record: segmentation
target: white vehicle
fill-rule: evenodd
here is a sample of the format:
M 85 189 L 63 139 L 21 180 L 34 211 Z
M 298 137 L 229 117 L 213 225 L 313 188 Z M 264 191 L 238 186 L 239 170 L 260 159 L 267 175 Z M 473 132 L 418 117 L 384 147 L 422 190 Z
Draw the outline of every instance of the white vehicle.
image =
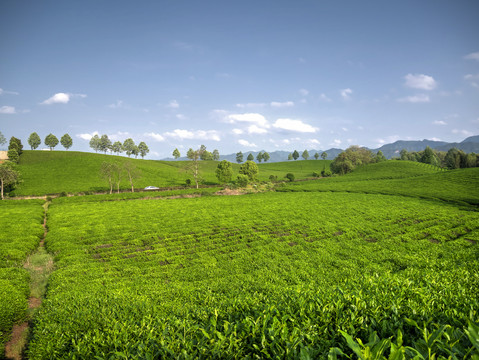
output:
M 159 187 L 152 186 L 148 186 L 143 189 L 145 190 L 159 190 Z

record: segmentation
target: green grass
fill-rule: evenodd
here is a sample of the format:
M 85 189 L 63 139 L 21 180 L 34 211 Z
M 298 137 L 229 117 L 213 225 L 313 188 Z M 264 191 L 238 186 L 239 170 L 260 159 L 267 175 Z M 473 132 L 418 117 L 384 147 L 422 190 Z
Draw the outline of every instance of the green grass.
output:
M 100 167 L 103 162 L 115 162 L 121 164 L 131 160 L 141 173 L 141 178 L 135 181 L 135 188 L 141 189 L 147 186 L 170 187 L 180 187 L 185 185 L 186 178 L 193 179 L 184 169 L 191 162 L 183 161 L 160 161 L 136 159 L 112 155 L 66 151 L 27 151 L 20 156 L 20 170 L 23 181 L 14 192 L 14 196 L 40 196 L 50 194 L 58 194 L 63 192 L 75 194 L 85 192 L 103 192 L 108 190 L 108 182 L 100 177 Z M 321 161 L 303 161 L 279 163 L 259 164 L 259 173 L 258 180 L 263 181 L 269 181 L 269 175 L 275 175 L 281 181 L 288 172 L 293 172 L 298 180 L 311 177 L 314 171 L 320 172 L 325 165 L 327 169 L 330 161 Z M 218 162 L 214 161 L 200 161 L 200 172 L 203 183 L 211 185 L 218 184 L 215 173 Z M 125 177 L 121 184 L 121 190 L 127 190 L 131 188 Z M 234 178 L 238 173 L 240 164 L 233 164 Z
M 422 165 L 414 162 L 400 161 L 390 161 L 382 163 L 369 165 L 361 167 L 349 174 L 338 177 L 327 178 L 311 181 L 287 184 L 278 190 L 283 191 L 324 191 L 372 193 L 399 195 L 442 200 L 475 205 L 479 205 L 479 168 L 461 169 L 449 171 L 442 171 L 437 168 Z
M 365 341 L 374 334 L 399 344 L 398 330 L 402 333 L 403 345 L 421 351 L 422 332 L 405 319 L 410 319 L 431 331 L 442 325 L 448 332 L 431 345 L 431 354 L 446 356 L 451 352 L 458 354 L 473 350 L 473 345 L 466 335 L 467 321 L 479 322 L 479 264 L 478 260 L 479 214 L 440 202 L 386 195 L 317 192 L 313 193 L 267 193 L 234 197 L 208 197 L 187 199 L 93 202 L 79 202 L 68 199 L 54 199 L 49 211 L 49 230 L 46 247 L 55 257 L 56 269 L 50 277 L 46 301 L 36 319 L 28 354 L 30 358 L 200 358 L 325 358 L 333 346 L 352 354 L 339 330 Z

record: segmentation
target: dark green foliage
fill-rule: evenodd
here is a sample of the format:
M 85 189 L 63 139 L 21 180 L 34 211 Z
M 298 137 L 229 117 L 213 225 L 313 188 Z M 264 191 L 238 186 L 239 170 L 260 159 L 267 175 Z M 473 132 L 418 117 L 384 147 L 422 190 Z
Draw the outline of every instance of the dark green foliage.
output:
M 439 161 L 433 150 L 428 146 L 427 146 L 424 151 L 421 157 L 420 162 L 427 164 L 433 165 L 435 166 L 439 166 Z
M 236 184 L 241 187 L 245 187 L 247 186 L 249 181 L 249 177 L 247 175 L 243 174 L 239 174 L 237 175 Z
M 61 145 L 67 150 L 72 147 L 73 143 L 73 141 L 70 135 L 68 134 L 64 134 L 60 140 Z
M 270 156 L 268 152 L 264 152 L 263 154 L 263 158 L 264 162 L 267 162 L 270 158 Z
M 292 152 L 292 157 L 295 161 L 296 160 L 299 158 L 299 154 L 297 150 L 294 150 L 293 154 Z
M 108 135 L 104 134 L 106 135 L 102 135 L 99 141 L 98 150 L 103 152 L 106 154 L 107 151 L 111 149 L 112 144 L 110 139 L 109 139 Z
M 292 173 L 287 173 L 285 177 L 286 178 L 291 182 L 293 182 L 295 179 L 295 175 Z
M 99 138 L 98 134 L 95 134 L 90 140 L 89 144 L 92 149 L 96 152 L 98 152 L 100 149 L 100 136 Z
M 176 160 L 177 159 L 181 156 L 181 155 L 178 149 L 176 147 L 172 154 Z
M 309 158 L 309 152 L 306 150 L 304 150 L 302 154 L 303 155 L 301 155 L 304 160 L 308 160 Z
M 379 150 L 376 155 L 374 160 L 376 161 L 374 162 L 380 162 L 385 161 L 387 160 L 385 156 L 384 155 L 381 150 Z
M 13 137 L 11 137 L 9 144 L 8 150 L 10 150 L 15 149 L 17 152 L 19 156 L 22 155 L 23 151 L 23 146 L 20 139 Z
M 137 147 L 134 142 L 133 139 L 129 138 L 125 140 L 123 144 L 123 149 L 129 158 L 134 153 Z
M 243 154 L 241 151 L 237 153 L 236 156 L 236 162 L 238 163 L 242 163 L 243 161 Z
M 16 149 L 12 148 L 7 153 L 8 159 L 13 162 L 18 164 L 19 160 L 19 155 Z
M 247 157 L 247 161 L 253 161 L 254 159 L 254 157 L 251 152 Z
M 149 153 L 149 149 L 145 142 L 140 142 L 138 146 L 138 148 L 140 155 L 142 158 L 142 159 Z
M 54 135 L 50 133 L 51 134 L 47 135 L 44 141 L 45 145 L 49 147 L 51 151 L 57 146 L 59 142 L 58 138 Z
M 373 157 L 371 151 L 365 148 L 362 148 L 358 146 L 351 146 L 346 150 L 342 152 L 335 158 L 331 164 L 331 172 L 338 174 L 345 174 L 353 171 L 356 167 L 370 163 L 373 161 Z
M 257 159 L 258 163 L 262 163 L 261 162 L 263 159 L 263 153 L 261 152 L 260 151 L 256 157 L 256 161 Z

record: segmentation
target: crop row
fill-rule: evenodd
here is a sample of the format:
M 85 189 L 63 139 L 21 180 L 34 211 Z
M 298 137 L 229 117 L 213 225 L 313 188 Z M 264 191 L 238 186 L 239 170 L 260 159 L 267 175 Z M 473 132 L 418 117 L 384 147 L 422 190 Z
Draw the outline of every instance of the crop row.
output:
M 341 331 L 364 340 L 376 333 L 380 339 L 393 338 L 397 344 L 400 331 L 405 344 L 420 352 L 421 331 L 407 322 L 406 317 L 431 330 L 447 324 L 447 333 L 432 351 L 445 356 L 450 352 L 466 354 L 473 347 L 464 329 L 468 321 L 478 322 L 479 264 L 478 260 L 479 214 L 438 202 L 392 196 L 339 193 L 267 193 L 235 197 L 207 197 L 186 199 L 83 203 L 66 199 L 54 200 L 49 211 L 47 249 L 55 255 L 56 270 L 51 276 L 46 300 L 36 319 L 28 356 L 32 358 L 98 358 L 222 357 L 324 357 L 334 346 L 349 351 Z
M 28 307 L 29 285 L 30 278 L 28 273 L 22 266 L 25 259 L 37 246 L 43 233 L 43 228 L 41 224 L 43 220 L 43 209 L 40 201 L 8 202 L 4 201 L 0 203 L 0 316 L 0 354 L 4 354 L 4 346 L 10 335 L 13 324 L 24 318 Z

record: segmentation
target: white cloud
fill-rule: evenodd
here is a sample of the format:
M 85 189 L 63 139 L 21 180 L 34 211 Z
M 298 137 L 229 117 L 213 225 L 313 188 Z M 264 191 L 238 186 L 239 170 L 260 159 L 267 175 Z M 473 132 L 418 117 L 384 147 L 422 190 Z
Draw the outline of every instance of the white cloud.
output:
M 334 139 L 330 144 L 332 146 L 339 147 L 341 145 L 342 141 L 338 139 Z
M 68 103 L 72 97 L 78 97 L 83 98 L 88 97 L 84 94 L 80 94 L 62 93 L 56 93 L 51 97 L 41 103 L 41 104 L 48 105 L 55 104 L 59 103 L 64 104 Z
M 475 53 L 471 53 L 465 56 L 464 58 L 470 60 L 474 60 L 479 61 L 479 52 L 473 52 Z
M 150 138 L 154 140 L 159 142 L 163 142 L 165 140 L 164 136 L 163 136 L 160 134 L 152 132 L 148 133 L 143 134 L 145 135 L 145 136 Z
M 123 101 L 121 100 L 117 100 L 116 103 L 115 103 L 108 105 L 108 107 L 113 109 L 117 108 L 121 108 L 124 107 Z
M 321 101 L 329 102 L 333 101 L 323 93 L 322 93 L 319 98 L 320 98 Z
M 453 129 L 452 132 L 454 134 L 461 134 L 465 136 L 471 136 L 475 134 L 467 130 L 463 130 Z
M 0 114 L 16 114 L 16 112 L 15 107 L 11 106 L 2 106 L 0 109 Z
M 254 123 L 259 126 L 267 128 L 269 126 L 268 122 L 264 116 L 260 114 L 256 113 L 246 113 L 242 114 L 231 114 L 227 116 L 227 120 L 231 123 L 241 122 Z
M 307 96 L 309 93 L 310 92 L 306 89 L 300 89 L 299 92 L 302 96 Z
M 266 103 L 240 103 L 236 104 L 236 107 L 241 108 L 258 108 L 265 107 L 266 105 Z
M 278 102 L 274 101 L 270 103 L 270 106 L 275 108 L 292 107 L 294 106 L 294 102 L 290 101 L 282 102 Z
M 178 100 L 171 100 L 166 107 L 169 108 L 174 109 L 178 109 L 180 106 L 178 102 L 176 101 Z
M 437 121 L 433 121 L 432 124 L 435 125 L 439 125 L 443 126 L 448 124 L 444 121 L 440 120 L 435 120 Z
M 301 120 L 297 120 L 285 118 L 280 118 L 282 119 L 277 119 L 275 123 L 273 125 L 274 128 L 285 130 L 298 132 L 305 133 L 313 133 L 320 129 L 318 129 L 308 124 L 303 123 Z
M 254 125 L 250 125 L 247 130 L 249 134 L 264 134 L 268 132 L 265 128 L 259 127 L 258 126 L 253 124 Z
M 437 82 L 435 81 L 433 77 L 427 75 L 421 74 L 409 74 L 405 76 L 406 83 L 405 81 L 405 86 L 412 88 L 426 90 L 432 90 L 437 87 Z
M 350 99 L 350 95 L 354 92 L 349 88 L 345 88 L 347 89 L 342 89 L 340 92 L 343 99 L 345 100 L 349 100 Z
M 464 80 L 465 79 L 469 81 L 470 81 L 471 86 L 478 88 L 479 88 L 479 74 L 474 74 L 476 75 L 470 74 L 468 74 L 464 76 Z
M 162 135 L 168 137 L 174 138 L 182 140 L 188 139 L 189 140 L 208 140 L 221 141 L 220 136 L 216 130 L 200 130 L 192 131 L 180 129 L 176 129 L 172 132 L 167 132 Z
M 97 131 L 92 132 L 94 133 L 88 134 L 90 133 L 76 134 L 76 138 L 77 137 L 84 140 L 90 141 L 93 136 L 95 135 L 99 135 L 99 132 Z
M 398 99 L 399 102 L 418 103 L 423 103 L 430 102 L 430 99 L 428 95 L 423 94 L 419 94 L 419 95 L 410 96 L 403 98 Z
M 189 118 L 183 114 L 178 114 L 176 115 L 175 115 L 177 119 L 181 120 L 185 120 Z
M 110 140 L 114 141 L 123 140 L 129 137 L 131 137 L 131 135 L 129 132 L 125 132 L 119 131 L 118 132 L 114 134 L 108 135 L 110 139 Z
M 15 95 L 19 95 L 19 93 L 18 92 L 3 90 L 1 87 L 0 90 L 0 95 L 6 94 Z
M 243 134 L 243 130 L 235 128 L 235 129 L 232 130 L 233 134 L 238 135 L 239 135 Z
M 313 145 L 320 145 L 320 142 L 316 139 L 309 139 L 308 142 L 309 143 Z
M 238 140 L 238 143 L 243 146 L 248 147 L 257 147 L 257 145 L 253 143 L 251 143 L 248 141 L 243 139 L 239 139 L 241 140 Z

